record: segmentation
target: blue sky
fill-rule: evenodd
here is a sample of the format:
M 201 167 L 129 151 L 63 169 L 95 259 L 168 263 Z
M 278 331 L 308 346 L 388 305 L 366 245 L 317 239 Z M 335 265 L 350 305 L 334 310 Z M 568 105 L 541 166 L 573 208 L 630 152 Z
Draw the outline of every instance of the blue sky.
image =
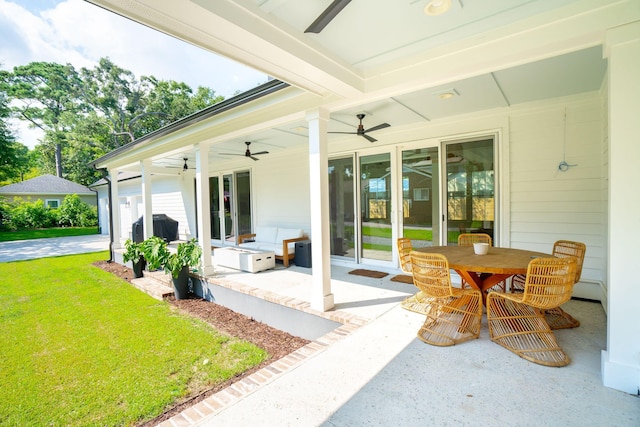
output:
M 268 76 L 235 62 L 195 47 L 104 10 L 82 0 L 0 0 L 0 69 L 11 70 L 14 66 L 23 65 L 36 61 L 70 63 L 78 69 L 82 67 L 93 68 L 100 57 L 108 57 L 117 65 L 131 71 L 137 76 L 152 75 L 160 79 L 168 79 L 185 82 L 192 87 L 206 86 L 215 90 L 217 94 L 229 97 L 238 91 L 247 90 L 266 81 Z M 37 143 L 38 133 L 28 129 L 22 124 L 16 123 L 15 128 L 18 140 L 31 148 Z

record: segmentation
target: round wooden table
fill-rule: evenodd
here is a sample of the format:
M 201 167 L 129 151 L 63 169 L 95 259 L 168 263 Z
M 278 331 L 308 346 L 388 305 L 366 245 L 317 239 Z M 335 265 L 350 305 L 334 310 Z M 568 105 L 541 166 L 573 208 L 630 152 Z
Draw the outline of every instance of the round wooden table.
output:
M 532 259 L 542 257 L 552 257 L 552 254 L 510 248 L 490 247 L 487 255 L 476 255 L 472 246 L 433 246 L 431 247 L 417 248 L 413 249 L 419 252 L 443 254 L 447 259 L 450 268 L 455 270 L 463 280 L 482 292 L 484 299 L 486 290 L 512 276 L 518 274 L 526 275 L 528 264 Z

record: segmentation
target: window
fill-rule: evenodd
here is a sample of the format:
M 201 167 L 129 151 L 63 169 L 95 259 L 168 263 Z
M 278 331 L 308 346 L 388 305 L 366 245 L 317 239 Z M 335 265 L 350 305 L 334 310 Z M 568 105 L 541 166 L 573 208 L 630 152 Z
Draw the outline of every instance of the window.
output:
M 58 199 L 47 199 L 46 198 L 45 203 L 48 208 L 58 208 L 60 205 L 60 200 Z

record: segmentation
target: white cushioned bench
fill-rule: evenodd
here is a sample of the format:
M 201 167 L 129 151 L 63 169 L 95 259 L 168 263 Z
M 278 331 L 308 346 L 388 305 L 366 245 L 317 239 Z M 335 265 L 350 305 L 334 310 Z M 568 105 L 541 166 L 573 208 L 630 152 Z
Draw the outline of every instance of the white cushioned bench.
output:
M 255 227 L 255 233 L 247 234 L 238 236 L 238 243 L 241 248 L 255 249 L 265 251 L 273 251 L 276 259 L 281 260 L 286 268 L 295 256 L 295 242 L 309 239 L 305 235 L 303 230 L 298 228 L 268 227 L 263 226 L 259 227 Z

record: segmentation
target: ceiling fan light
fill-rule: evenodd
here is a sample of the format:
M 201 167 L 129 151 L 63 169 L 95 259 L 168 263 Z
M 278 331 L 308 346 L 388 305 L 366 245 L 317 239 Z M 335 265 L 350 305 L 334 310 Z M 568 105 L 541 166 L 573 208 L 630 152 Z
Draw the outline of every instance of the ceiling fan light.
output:
M 424 9 L 424 13 L 429 16 L 437 16 L 445 13 L 450 9 L 452 4 L 451 0 L 430 0 L 427 4 Z

